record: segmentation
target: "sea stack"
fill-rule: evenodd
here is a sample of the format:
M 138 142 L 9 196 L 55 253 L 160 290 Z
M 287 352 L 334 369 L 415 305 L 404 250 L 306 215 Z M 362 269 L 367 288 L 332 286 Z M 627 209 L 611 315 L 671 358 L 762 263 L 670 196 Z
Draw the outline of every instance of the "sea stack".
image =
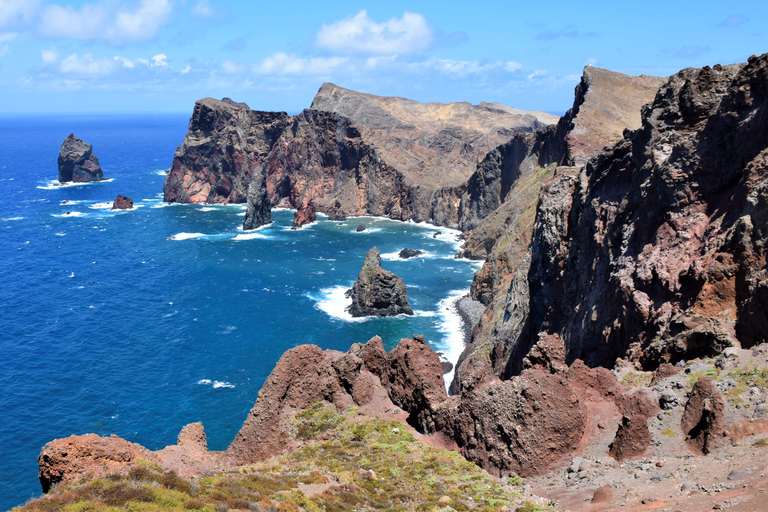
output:
M 125 196 L 118 194 L 115 200 L 111 209 L 114 210 L 129 210 L 133 208 L 134 204 L 133 200 Z
M 316 211 L 313 203 L 311 202 L 305 206 L 298 209 L 294 216 L 293 220 L 292 229 L 298 229 L 304 226 L 304 225 L 312 223 L 316 221 Z
M 59 183 L 72 182 L 91 182 L 100 181 L 104 179 L 102 170 L 99 163 L 98 157 L 92 152 L 93 146 L 81 140 L 73 134 L 70 134 L 62 144 L 58 158 Z
M 372 316 L 392 316 L 400 314 L 413 315 L 412 310 L 407 299 L 406 287 L 402 278 L 381 268 L 381 254 L 375 246 L 367 252 L 364 264 L 352 288 L 346 292 L 346 296 L 352 298 L 352 304 L 346 309 L 353 317 Z

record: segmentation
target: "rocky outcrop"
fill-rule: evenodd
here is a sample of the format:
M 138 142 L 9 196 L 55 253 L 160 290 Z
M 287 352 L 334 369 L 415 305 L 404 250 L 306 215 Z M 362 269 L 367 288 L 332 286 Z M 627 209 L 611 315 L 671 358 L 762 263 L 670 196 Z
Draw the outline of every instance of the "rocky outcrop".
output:
M 251 229 L 269 222 L 267 210 L 271 206 L 302 208 L 312 201 L 318 211 L 340 219 L 350 215 L 381 215 L 400 220 L 426 221 L 456 227 L 459 223 L 459 205 L 467 179 L 474 170 L 478 159 L 514 134 L 542 128 L 557 117 L 539 113 L 527 113 L 494 104 L 423 104 L 400 98 L 384 98 L 358 93 L 327 84 L 319 91 L 312 107 L 291 118 L 284 113 L 254 112 L 243 103 L 207 98 L 197 102 L 184 143 L 178 148 L 164 187 L 164 200 L 170 202 L 249 203 L 244 228 Z
M 725 427 L 724 416 L 725 402 L 720 392 L 713 384 L 709 377 L 700 377 L 694 385 L 689 395 L 681 421 L 681 429 L 685 436 L 686 443 L 695 453 L 709 454 L 723 442 Z
M 298 209 L 295 214 L 293 220 L 292 225 L 292 229 L 299 229 L 305 225 L 316 221 L 316 211 L 313 204 L 311 202 L 304 207 Z
M 766 176 L 766 112 L 768 56 L 751 58 L 748 64 L 684 70 L 670 78 L 659 90 L 652 104 L 642 108 L 642 127 L 624 131 L 624 138 L 589 161 L 585 167 L 559 167 L 541 191 L 528 250 L 511 276 L 499 282 L 492 272 L 478 274 L 483 280 L 472 288 L 492 304 L 481 322 L 476 339 L 461 358 L 475 360 L 457 369 L 456 391 L 464 374 L 482 368 L 506 377 L 520 372 L 522 361 L 541 333 L 557 334 L 564 342 L 567 363 L 583 357 L 587 364 L 611 367 L 619 357 L 653 369 L 662 363 L 715 354 L 732 345 L 750 346 L 764 340 L 765 312 L 751 306 L 761 300 L 765 232 L 762 193 Z M 578 163 L 576 148 L 598 147 L 594 144 L 576 144 L 566 136 L 569 145 L 563 163 Z
M 98 157 L 92 152 L 93 146 L 81 140 L 72 133 L 63 141 L 58 157 L 59 183 L 72 182 L 91 182 L 100 181 L 104 179 L 102 170 L 99 163 Z
M 86 473 L 91 472 L 102 477 L 112 473 L 125 473 L 138 465 L 138 459 L 150 459 L 150 452 L 144 448 L 116 436 L 102 437 L 95 434 L 88 434 L 81 436 L 72 436 L 50 442 L 43 447 L 38 458 L 39 472 L 39 479 L 42 486 L 43 492 L 47 492 L 57 483 L 74 481 Z
M 112 206 L 111 210 L 128 210 L 133 209 L 134 205 L 133 200 L 127 197 L 118 194 Z
M 521 111 L 498 104 L 484 103 L 473 105 L 466 102 L 444 104 L 440 103 L 422 103 L 398 97 L 382 97 L 349 90 L 330 83 L 324 83 L 313 100 L 311 108 L 338 114 L 349 119 L 358 126 L 365 140 L 374 146 L 385 162 L 399 171 L 412 183 L 433 189 L 455 186 L 463 184 L 475 170 L 478 161 L 497 146 L 506 142 L 516 133 L 533 131 L 557 122 L 558 117 L 550 114 Z
M 346 309 L 354 317 L 371 316 L 392 316 L 400 314 L 412 315 L 413 312 L 408 302 L 406 287 L 402 279 L 398 276 L 381 268 L 381 258 L 377 248 L 373 247 L 368 251 L 362 268 L 352 288 L 346 292 L 346 296 L 352 298 L 352 304 Z
M 398 254 L 400 259 L 408 259 L 414 257 L 421 256 L 424 252 L 425 251 L 418 250 L 414 250 L 406 248 L 403 248 Z

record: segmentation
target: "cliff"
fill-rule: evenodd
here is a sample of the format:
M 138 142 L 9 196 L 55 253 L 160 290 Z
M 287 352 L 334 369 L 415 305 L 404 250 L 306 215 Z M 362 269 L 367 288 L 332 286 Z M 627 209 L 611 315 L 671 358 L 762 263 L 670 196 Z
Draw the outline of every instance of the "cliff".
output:
M 472 287 L 477 296 L 491 304 L 461 360 L 453 390 L 457 391 L 476 372 L 489 372 L 506 377 L 520 373 L 525 356 L 542 333 L 556 334 L 563 339 L 568 364 L 581 357 L 587 364 L 613 367 L 618 360 L 629 360 L 652 370 L 661 363 L 717 354 L 729 346 L 751 346 L 766 339 L 760 333 L 767 317 L 753 306 L 763 297 L 762 272 L 764 233 L 761 197 L 767 144 L 765 125 L 766 55 L 742 65 L 683 70 L 664 83 L 652 103 L 642 109 L 642 124 L 613 146 L 605 149 L 582 167 L 558 167 L 543 187 L 536 208 L 535 221 L 530 232 L 513 225 L 498 238 L 499 242 L 519 241 L 499 257 L 492 252 Z M 590 93 L 584 94 L 583 83 L 577 88 L 577 102 L 558 127 L 587 113 Z M 563 162 L 570 163 L 568 156 L 585 145 L 570 145 L 572 131 L 566 134 Z
M 456 227 L 460 221 L 459 205 L 469 177 L 486 153 L 518 132 L 528 132 L 542 128 L 556 117 L 540 113 L 531 114 L 495 105 L 474 106 L 467 103 L 445 104 L 424 104 L 400 98 L 385 98 L 354 92 L 325 83 L 311 107 L 293 118 L 283 113 L 253 112 L 245 104 L 207 98 L 196 103 L 186 137 L 176 152 L 170 172 L 164 185 L 164 200 L 170 202 L 249 203 L 244 228 L 251 229 L 270 221 L 266 210 L 271 206 L 302 208 L 312 201 L 319 212 L 341 215 L 381 215 L 400 220 L 426 221 Z

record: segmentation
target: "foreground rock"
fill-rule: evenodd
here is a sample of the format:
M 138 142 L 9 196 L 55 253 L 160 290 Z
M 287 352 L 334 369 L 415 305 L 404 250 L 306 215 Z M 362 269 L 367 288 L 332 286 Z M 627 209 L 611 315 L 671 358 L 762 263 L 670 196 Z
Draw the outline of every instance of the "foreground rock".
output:
M 381 259 L 378 249 L 374 247 L 368 251 L 362 268 L 352 288 L 346 292 L 346 296 L 352 298 L 352 304 L 346 309 L 353 317 L 374 316 L 392 316 L 400 314 L 412 315 L 413 312 L 408 301 L 406 287 L 402 279 L 398 276 L 381 268 Z
M 112 210 L 129 210 L 133 208 L 134 204 L 133 200 L 125 196 L 118 195 L 113 203 Z
M 298 209 L 294 216 L 291 229 L 298 229 L 302 227 L 307 224 L 315 222 L 317 218 L 315 208 L 312 202 L 304 207 Z
M 74 182 L 91 182 L 100 181 L 104 179 L 102 170 L 99 164 L 98 157 L 92 152 L 93 146 L 81 140 L 72 133 L 63 141 L 58 158 L 59 183 Z

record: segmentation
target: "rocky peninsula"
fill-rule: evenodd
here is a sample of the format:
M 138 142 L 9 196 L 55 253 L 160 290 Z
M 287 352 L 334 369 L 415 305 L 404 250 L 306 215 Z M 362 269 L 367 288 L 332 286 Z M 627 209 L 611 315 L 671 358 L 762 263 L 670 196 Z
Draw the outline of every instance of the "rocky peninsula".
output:
M 456 368 L 451 397 L 446 392 L 440 360 L 419 334 L 403 340 L 388 354 L 377 336 L 342 353 L 304 344 L 283 354 L 228 450 L 212 454 L 204 445 L 201 427 L 189 426 L 177 445 L 154 453 L 116 438 L 78 437 L 52 441 L 40 452 L 40 478 L 44 488 L 63 482 L 42 504 L 76 495 L 152 501 L 158 498 L 128 489 L 179 489 L 179 506 L 192 509 L 216 506 L 311 510 L 341 499 L 364 511 L 390 508 L 535 510 L 547 506 L 572 510 L 762 510 L 767 506 L 768 378 L 766 243 L 768 231 L 768 53 L 741 64 L 685 69 L 668 78 L 632 77 L 588 66 L 575 93 L 574 107 L 555 124 L 506 135 L 458 185 L 430 182 L 429 173 L 408 175 L 397 146 L 383 152 L 372 113 L 353 121 L 336 111 L 306 110 L 297 116 L 253 112 L 231 101 L 200 100 L 166 184 L 166 198 L 184 201 L 230 201 L 246 187 L 269 204 L 340 204 L 346 213 L 366 212 L 460 226 L 465 236 L 464 256 L 486 259 L 472 284 L 471 297 L 486 307 Z M 440 468 L 444 455 L 434 454 L 425 468 L 402 467 L 413 479 L 434 482 L 434 494 L 397 493 L 401 481 L 366 451 L 353 468 L 341 462 L 373 445 L 388 452 L 390 468 L 421 457 L 401 436 L 405 432 L 422 442 L 456 451 L 488 472 L 471 501 Z M 206 487 L 205 472 L 225 470 L 257 482 L 260 490 L 231 497 L 208 490 L 193 497 L 191 479 Z M 314 106 L 371 113 L 388 102 L 353 95 L 328 84 Z M 325 195 L 315 186 L 323 176 L 348 184 Z M 372 248 L 360 276 L 381 270 Z M 315 461 L 296 470 L 292 456 L 298 453 Z M 278 453 L 296 472 L 279 472 Z M 220 489 L 245 489 L 247 485 L 228 480 Z M 403 144 L 418 154 L 421 138 Z M 426 150 L 420 161 L 432 162 Z

